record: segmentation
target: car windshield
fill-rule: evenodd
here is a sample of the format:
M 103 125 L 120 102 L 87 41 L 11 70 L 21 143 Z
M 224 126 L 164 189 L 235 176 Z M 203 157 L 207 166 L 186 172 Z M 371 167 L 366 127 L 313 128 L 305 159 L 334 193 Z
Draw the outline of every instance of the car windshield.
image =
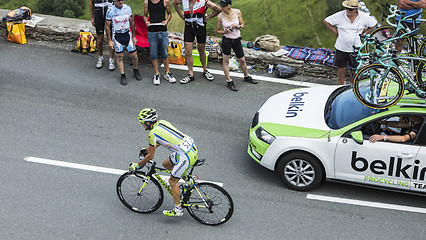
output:
M 331 94 L 327 102 L 325 110 L 325 120 L 328 126 L 332 129 L 339 129 L 357 121 L 367 117 L 375 114 L 380 111 L 367 107 L 357 100 L 353 92 L 353 90 L 350 86 L 346 87 L 338 88 L 335 92 Z

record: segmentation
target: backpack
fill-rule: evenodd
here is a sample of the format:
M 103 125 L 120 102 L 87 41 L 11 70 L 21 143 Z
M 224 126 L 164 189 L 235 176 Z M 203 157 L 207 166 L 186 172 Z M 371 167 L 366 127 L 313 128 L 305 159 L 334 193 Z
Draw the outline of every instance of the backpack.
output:
M 279 39 L 275 36 L 269 34 L 259 37 L 256 38 L 254 44 L 255 42 L 255 47 L 260 48 L 258 49 L 269 51 L 274 51 L 272 52 L 278 51 L 280 44 L 280 43 Z
M 24 6 L 10 12 L 4 17 L 2 19 L 3 22 L 18 22 L 24 20 L 30 20 L 32 17 L 31 10 L 27 7 Z
M 72 51 L 76 52 L 76 51 L 80 52 L 85 53 L 95 52 L 97 50 L 96 47 L 96 40 L 94 36 L 89 32 L 91 31 L 85 31 L 81 30 L 80 33 L 80 34 L 77 40 L 77 44 Z
M 279 63 L 276 68 L 277 77 L 282 78 L 289 78 L 295 76 L 297 72 L 297 70 L 293 67 L 285 65 L 280 65 Z

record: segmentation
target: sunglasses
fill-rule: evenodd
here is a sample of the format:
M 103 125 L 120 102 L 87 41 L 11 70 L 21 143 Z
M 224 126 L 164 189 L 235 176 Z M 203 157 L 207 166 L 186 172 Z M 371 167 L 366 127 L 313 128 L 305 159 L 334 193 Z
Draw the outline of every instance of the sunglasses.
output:
M 346 10 L 353 11 L 357 9 L 355 8 L 351 9 L 353 8 L 346 8 Z

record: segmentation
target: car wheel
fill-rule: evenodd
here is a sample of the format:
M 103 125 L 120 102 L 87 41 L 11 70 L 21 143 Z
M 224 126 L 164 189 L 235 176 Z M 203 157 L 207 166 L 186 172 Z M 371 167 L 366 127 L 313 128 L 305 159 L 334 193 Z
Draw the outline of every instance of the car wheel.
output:
M 284 184 L 291 189 L 302 191 L 307 191 L 313 189 L 319 185 L 323 177 L 323 171 L 317 159 L 308 154 L 304 153 L 291 153 L 281 158 L 277 168 L 277 172 Z

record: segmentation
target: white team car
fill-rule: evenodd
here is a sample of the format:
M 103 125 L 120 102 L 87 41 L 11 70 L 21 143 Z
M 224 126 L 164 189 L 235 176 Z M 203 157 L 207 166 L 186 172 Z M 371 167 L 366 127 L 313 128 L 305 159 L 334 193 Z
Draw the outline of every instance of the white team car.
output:
M 426 119 L 426 108 L 425 101 L 414 97 L 410 99 L 401 99 L 399 104 L 384 110 L 375 110 L 362 105 L 356 98 L 350 86 L 327 86 L 320 87 L 289 90 L 275 95 L 269 98 L 256 113 L 251 124 L 249 135 L 248 154 L 261 165 L 277 173 L 285 185 L 292 189 L 303 191 L 311 190 L 316 187 L 325 179 L 341 181 L 420 193 L 426 193 L 426 129 L 424 120 L 416 137 L 413 142 L 398 143 L 387 141 L 368 142 L 369 137 L 376 133 L 396 134 L 407 129 L 387 129 L 376 121 L 391 121 L 409 115 L 419 115 Z

